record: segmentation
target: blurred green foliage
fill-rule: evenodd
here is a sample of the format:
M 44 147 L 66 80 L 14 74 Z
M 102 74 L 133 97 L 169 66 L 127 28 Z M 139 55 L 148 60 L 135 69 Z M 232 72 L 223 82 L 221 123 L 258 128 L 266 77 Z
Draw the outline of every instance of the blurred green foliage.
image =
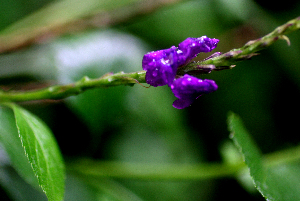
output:
M 239 114 L 263 153 L 268 153 L 299 144 L 300 138 L 297 132 L 300 92 L 299 32 L 288 35 L 292 46 L 287 46 L 285 42 L 280 41 L 250 60 L 239 63 L 231 70 L 222 71 L 200 76 L 202 78 L 214 79 L 219 87 L 218 91 L 200 98 L 188 109 L 178 110 L 171 107 L 175 98 L 168 87 L 145 88 L 137 84 L 132 87 L 119 86 L 112 88 L 90 90 L 78 96 L 55 102 L 45 101 L 30 103 L 22 103 L 22 106 L 39 116 L 49 125 L 57 139 L 66 161 L 73 161 L 82 157 L 104 160 L 114 160 L 130 162 L 182 163 L 221 162 L 220 147 L 227 142 L 229 133 L 227 129 L 226 117 L 229 110 Z M 264 35 L 271 31 L 277 26 L 299 15 L 300 3 L 295 1 L 289 6 L 284 6 L 280 9 L 260 5 L 260 1 L 246 0 L 235 0 L 231 1 L 221 0 L 196 0 L 179 2 L 104 29 L 93 29 L 65 35 L 48 41 L 30 46 L 18 51 L 0 55 L 0 86 L 8 90 L 26 89 L 26 87 L 57 83 L 70 83 L 78 80 L 86 74 L 95 79 L 109 72 L 131 72 L 141 70 L 142 56 L 149 51 L 168 48 L 179 43 L 188 37 L 199 37 L 203 35 L 221 40 L 216 51 L 226 52 L 233 48 L 238 48 L 248 41 Z M 68 173 L 65 200 L 199 200 L 203 201 L 227 199 L 234 200 L 264 200 L 258 193 L 245 190 L 235 179 L 229 178 L 215 180 L 195 181 L 143 181 L 124 179 L 117 180 L 90 178 Z M 0 32 L 10 25 L 45 6 L 59 1 L 22 0 L 14 1 L 0 1 Z M 0 184 L 4 190 L 2 195 L 13 200 L 34 200 L 26 193 L 41 195 L 41 192 L 23 190 L 29 188 L 19 177 L 17 173 L 12 171 L 8 174 L 9 163 L 1 162 L 0 171 Z M 114 1 L 103 1 L 107 7 L 118 7 Z M 12 181 L 16 182 L 20 187 L 16 189 Z M 0 161 L 6 156 L 1 151 Z M 39 197 L 35 200 L 43 200 Z

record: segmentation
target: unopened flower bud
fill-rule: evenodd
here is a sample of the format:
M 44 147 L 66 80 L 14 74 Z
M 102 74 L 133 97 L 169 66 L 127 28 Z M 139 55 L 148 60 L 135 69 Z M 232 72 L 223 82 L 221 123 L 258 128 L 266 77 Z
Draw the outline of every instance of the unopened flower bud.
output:
M 181 51 L 179 55 L 179 61 L 180 65 L 184 65 L 184 64 L 189 62 L 191 59 L 195 58 L 198 54 L 202 52 L 206 52 L 206 53 L 211 51 L 215 48 L 217 47 L 217 43 L 220 41 L 217 39 L 212 39 L 205 36 L 201 36 L 203 37 L 195 38 L 188 38 L 179 44 L 178 49 Z
M 216 91 L 218 87 L 216 83 L 212 80 L 206 79 L 203 80 L 186 74 L 186 75 L 175 80 L 174 81 L 171 86 L 172 93 L 179 99 L 174 101 L 173 106 L 178 109 L 182 109 L 187 107 L 191 105 L 198 97 L 204 94 L 207 94 Z

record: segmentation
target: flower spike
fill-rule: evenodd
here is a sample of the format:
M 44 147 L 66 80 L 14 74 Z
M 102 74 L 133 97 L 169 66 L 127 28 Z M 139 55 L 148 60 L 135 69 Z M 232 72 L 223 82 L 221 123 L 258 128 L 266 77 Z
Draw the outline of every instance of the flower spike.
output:
M 218 39 L 212 39 L 205 36 L 197 38 L 188 38 L 179 44 L 178 48 L 174 46 L 168 49 L 161 50 L 150 52 L 144 55 L 142 63 L 143 68 L 146 72 L 145 80 L 150 85 L 155 87 L 159 86 L 168 85 L 171 89 L 174 94 L 178 99 L 174 101 L 173 106 L 178 109 L 182 109 L 187 107 L 193 103 L 195 99 L 203 94 L 210 93 L 218 89 L 218 87 L 213 80 L 202 80 L 186 74 L 182 77 L 175 79 L 179 67 L 188 65 L 192 59 L 202 52 L 209 52 L 216 48 L 219 41 Z M 216 67 L 212 66 L 206 66 L 199 69 L 208 73 Z
M 166 83 L 169 87 L 172 83 L 176 75 L 178 67 L 188 64 L 189 62 L 201 52 L 209 52 L 216 48 L 217 44 L 220 41 L 217 39 L 212 39 L 204 36 L 197 38 L 188 38 L 179 44 L 178 48 L 174 46 L 168 49 L 161 50 L 150 52 L 144 55 L 142 63 L 143 69 L 147 71 L 146 74 L 146 82 L 154 87 L 166 85 Z

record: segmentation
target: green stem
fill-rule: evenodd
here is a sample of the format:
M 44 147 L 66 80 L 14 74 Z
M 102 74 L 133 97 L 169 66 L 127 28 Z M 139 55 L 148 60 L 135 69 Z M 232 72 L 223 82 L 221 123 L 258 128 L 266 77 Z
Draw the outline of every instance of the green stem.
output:
M 95 161 L 87 159 L 83 159 L 78 161 L 66 164 L 69 171 L 87 176 L 100 177 L 107 177 L 127 179 L 156 180 L 189 180 L 212 179 L 234 176 L 246 168 L 246 166 L 243 161 L 237 162 L 236 164 L 214 163 L 186 164 L 164 164 L 142 163 L 121 162 L 107 161 Z M 264 165 L 269 168 L 277 165 L 281 165 L 300 160 L 300 145 L 289 149 L 268 154 L 263 156 Z
M 283 150 L 268 154 L 264 156 L 263 155 L 263 160 L 267 167 L 272 167 L 277 165 L 284 164 L 300 160 L 300 146 L 297 146 L 295 147 Z
M 60 99 L 79 94 L 85 91 L 85 90 L 100 87 L 106 87 L 122 85 L 132 85 L 136 83 L 145 83 L 145 71 L 139 71 L 137 72 L 127 73 L 121 72 L 114 74 L 110 73 L 96 79 L 92 79 L 85 77 L 77 82 L 65 85 L 57 85 L 34 91 L 0 91 L 0 102 L 15 102 L 48 99 Z M 255 53 L 269 46 L 279 39 L 284 39 L 289 43 L 288 38 L 284 35 L 297 30 L 300 29 L 300 17 L 298 17 L 281 26 L 277 27 L 274 31 L 259 39 L 250 41 L 240 48 L 232 50 L 219 56 L 202 61 L 193 63 L 179 69 L 176 74 L 181 75 L 188 73 L 200 74 L 204 72 L 210 72 L 209 69 L 216 70 L 231 69 L 236 62 L 250 58 L 258 54 Z
M 129 179 L 152 180 L 195 180 L 204 179 L 225 177 L 234 175 L 240 170 L 245 167 L 244 163 L 241 163 L 234 166 L 232 165 L 227 165 L 219 163 L 202 164 L 166 164 L 144 163 L 121 162 L 105 161 L 94 161 L 85 159 L 73 164 L 72 163 L 68 164 L 68 169 L 74 173 L 97 177 L 107 177 Z
M 11 91 L 6 92 L 4 91 L 0 91 L 0 102 L 10 102 L 8 101 L 16 102 L 37 100 L 46 99 L 62 99 L 70 96 L 77 95 L 89 89 L 100 87 L 104 87 L 124 85 L 132 85 L 136 83 L 145 83 L 145 71 L 137 71 L 139 72 L 127 73 L 121 72 L 113 74 L 109 73 L 99 78 L 95 79 L 91 79 L 85 76 L 80 80 L 74 83 L 69 84 L 65 85 L 61 85 L 51 86 L 43 89 L 31 91 L 17 91 L 19 92 Z
M 202 61 L 192 63 L 185 67 L 178 70 L 177 74 L 181 75 L 189 73 L 198 73 L 196 72 L 202 73 L 206 68 L 210 68 L 213 70 L 218 70 L 229 69 L 235 66 L 234 64 L 240 61 L 249 59 L 253 56 L 259 55 L 257 52 L 270 46 L 279 39 L 286 40 L 289 45 L 290 43 L 288 37 L 284 35 L 300 29 L 300 16 L 278 27 L 275 30 L 261 38 L 247 42 L 244 46 L 238 49 L 234 49 L 230 51 L 215 57 Z

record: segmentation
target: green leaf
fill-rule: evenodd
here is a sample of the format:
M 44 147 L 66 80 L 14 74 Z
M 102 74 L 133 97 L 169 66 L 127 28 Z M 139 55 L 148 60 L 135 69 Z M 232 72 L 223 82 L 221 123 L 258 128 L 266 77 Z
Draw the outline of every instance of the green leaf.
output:
M 255 186 L 262 195 L 269 201 L 289 201 L 300 200 L 300 182 L 299 170 L 300 172 L 299 164 L 291 163 L 283 164 L 279 164 L 271 166 L 267 166 L 263 163 L 260 151 L 251 138 L 247 130 L 245 129 L 241 120 L 236 114 L 230 113 L 228 120 L 229 129 L 231 133 L 231 137 L 235 143 L 239 148 L 244 157 L 245 162 L 248 167 Z
M 240 150 L 240 151 L 243 155 L 246 165 L 249 167 L 251 176 L 253 177 L 255 185 L 258 186 L 257 182 L 264 180 L 264 176 L 263 172 L 265 172 L 261 159 L 261 154 L 259 150 L 256 146 L 255 143 L 250 136 L 248 132 L 244 127 L 243 123 L 242 122 L 238 116 L 232 113 L 229 117 L 228 119 L 229 129 L 231 131 L 231 135 L 230 136 Z
M 35 187 L 39 188 L 38 183 L 30 164 L 26 156 L 25 157 L 24 149 L 22 146 L 20 138 L 18 134 L 18 130 L 17 130 L 14 116 L 13 112 L 8 108 L 0 105 L 0 142 L 3 147 L 7 153 L 13 166 L 20 176 L 28 183 Z
M 60 151 L 53 135 L 49 128 L 45 124 L 44 122 L 34 115 L 30 113 L 24 109 L 14 104 L 8 104 L 13 110 L 15 115 L 16 123 L 21 140 L 26 154 L 35 174 L 38 179 L 39 184 L 47 196 L 49 201 L 58 201 L 63 200 L 64 193 L 65 179 L 65 169 L 62 157 Z

